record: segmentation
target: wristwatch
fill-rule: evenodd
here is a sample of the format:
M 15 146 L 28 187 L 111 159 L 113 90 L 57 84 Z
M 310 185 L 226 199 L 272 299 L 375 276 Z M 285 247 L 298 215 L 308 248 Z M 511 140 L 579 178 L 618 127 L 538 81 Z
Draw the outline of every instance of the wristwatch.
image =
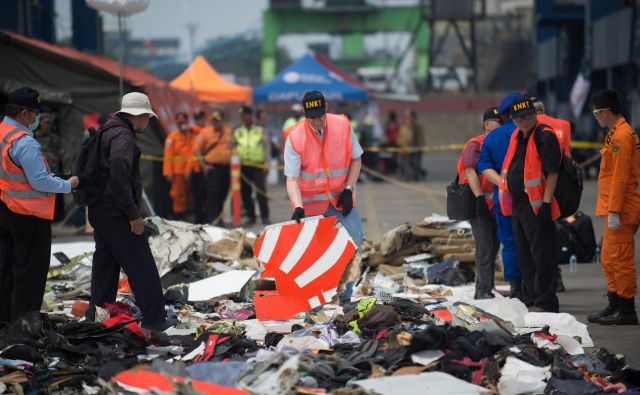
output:
M 353 186 L 349 185 L 347 185 L 344 189 L 348 190 L 352 192 L 353 192 Z

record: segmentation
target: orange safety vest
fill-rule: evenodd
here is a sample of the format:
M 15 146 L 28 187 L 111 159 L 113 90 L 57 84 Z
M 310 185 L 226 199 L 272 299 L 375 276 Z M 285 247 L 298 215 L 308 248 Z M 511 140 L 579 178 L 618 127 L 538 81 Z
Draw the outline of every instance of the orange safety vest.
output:
M 52 220 L 54 216 L 55 198 L 55 194 L 44 192 L 34 190 L 28 181 L 23 169 L 15 164 L 9 155 L 9 151 L 14 141 L 28 134 L 26 131 L 4 122 L 0 124 L 0 198 L 12 212 L 24 215 L 29 215 L 48 220 Z M 50 172 L 50 168 L 43 154 L 42 158 L 45 164 L 47 171 Z
M 560 146 L 562 150 L 567 156 L 571 157 L 570 144 L 571 146 L 571 126 L 569 121 L 563 119 L 557 118 L 552 117 L 545 114 L 538 114 L 537 117 L 538 123 L 548 125 L 552 129 L 556 136 L 558 140 Z
M 494 187 L 492 183 L 485 177 L 480 174 L 478 174 L 481 186 L 485 199 L 490 210 L 490 213 L 493 208 L 493 191 Z M 457 168 L 459 180 L 461 184 L 467 184 L 468 181 L 462 161 L 462 154 L 457 163 Z M 465 151 L 469 143 L 474 142 L 478 143 L 481 150 L 483 143 L 483 141 L 486 136 L 484 133 L 469 140 L 465 145 L 463 152 Z
M 531 135 L 527 143 L 524 170 L 524 183 L 525 189 L 534 212 L 537 215 L 543 203 L 543 198 L 546 185 L 545 175 L 542 171 L 542 163 L 535 142 L 535 136 Z M 502 214 L 508 216 L 512 216 L 512 198 L 507 185 L 507 180 L 508 170 L 515 154 L 518 143 L 518 135 L 520 130 L 516 129 L 511 136 L 510 143 L 503 165 L 499 187 L 499 197 Z M 561 213 L 555 197 L 552 197 L 551 208 L 552 219 L 554 220 L 560 217 Z M 539 124 L 536 125 L 531 133 L 535 133 L 536 129 Z M 552 132 L 550 128 L 542 131 Z
M 326 114 L 326 124 L 321 140 L 309 125 L 308 120 L 296 124 L 289 132 L 290 142 L 294 151 L 301 157 L 301 170 L 297 181 L 300 188 L 304 210 L 306 215 L 322 215 L 328 208 L 330 203 L 336 207 L 336 199 L 346 186 L 348 172 L 351 161 L 351 126 L 346 116 L 334 114 Z

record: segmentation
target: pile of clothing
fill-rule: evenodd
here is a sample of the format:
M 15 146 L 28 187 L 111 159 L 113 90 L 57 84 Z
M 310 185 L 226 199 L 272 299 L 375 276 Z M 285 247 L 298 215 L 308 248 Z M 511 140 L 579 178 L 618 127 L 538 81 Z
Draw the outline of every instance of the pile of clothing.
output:
M 30 313 L 11 323 L 0 323 L 0 392 L 78 394 L 159 392 L 221 394 L 447 394 L 523 394 L 530 393 L 571 394 L 632 393 L 640 390 L 640 372 L 626 365 L 624 356 L 601 349 L 585 352 L 585 348 L 594 347 L 586 326 L 567 313 L 530 313 L 520 301 L 496 295 L 493 300 L 474 300 L 473 240 L 468 225 L 435 216 L 413 225 L 405 224 L 387 233 L 378 243 L 366 243 L 358 258 L 362 272 L 353 283 L 351 301 L 341 305 L 327 304 L 285 321 L 261 321 L 256 318 L 253 295 L 270 281 L 259 278 L 260 268 L 252 254 L 253 234 L 155 219 L 150 220 L 150 242 L 162 276 L 167 315 L 178 323 L 164 332 L 148 331 L 139 326 L 140 313 L 123 276 L 117 302 L 96 309 L 96 322 L 83 321 L 88 299 L 87 281 L 91 265 L 91 252 L 75 249 L 67 263 L 51 269 L 46 313 Z

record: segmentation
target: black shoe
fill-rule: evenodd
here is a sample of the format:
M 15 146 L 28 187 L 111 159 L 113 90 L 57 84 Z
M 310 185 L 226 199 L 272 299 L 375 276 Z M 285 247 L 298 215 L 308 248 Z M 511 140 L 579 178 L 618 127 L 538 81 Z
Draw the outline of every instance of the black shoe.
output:
M 490 292 L 477 292 L 474 297 L 475 300 L 491 299 L 495 298 L 495 296 L 492 292 L 488 291 Z
M 88 322 L 95 322 L 96 309 L 95 305 L 90 303 L 88 308 L 86 312 L 85 313 L 85 320 Z
M 599 312 L 588 315 L 587 318 L 588 322 L 595 323 L 599 323 L 600 319 L 606 316 L 613 314 L 617 309 L 619 304 L 618 301 L 618 295 L 612 292 L 607 292 L 607 296 L 609 301 L 609 303 L 604 309 Z
M 562 276 L 559 272 L 558 274 L 556 286 L 556 292 L 559 293 L 564 292 L 566 289 L 563 282 L 562 277 Z
M 516 298 L 522 301 L 523 300 L 522 289 L 522 281 L 523 280 L 520 279 L 516 280 L 511 280 L 510 283 L 510 298 Z
M 618 295 L 618 308 L 611 314 L 607 316 L 600 318 L 598 322 L 602 325 L 637 325 L 639 324 L 637 315 L 635 309 L 634 298 L 623 298 Z

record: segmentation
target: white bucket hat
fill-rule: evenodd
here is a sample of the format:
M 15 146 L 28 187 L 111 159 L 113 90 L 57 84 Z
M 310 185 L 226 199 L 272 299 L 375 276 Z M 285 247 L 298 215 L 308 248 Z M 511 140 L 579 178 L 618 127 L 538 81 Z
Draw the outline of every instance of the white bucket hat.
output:
M 153 112 L 148 96 L 142 93 L 136 92 L 126 94 L 122 97 L 121 108 L 119 112 L 134 115 L 149 114 L 152 116 L 157 118 L 157 115 Z

